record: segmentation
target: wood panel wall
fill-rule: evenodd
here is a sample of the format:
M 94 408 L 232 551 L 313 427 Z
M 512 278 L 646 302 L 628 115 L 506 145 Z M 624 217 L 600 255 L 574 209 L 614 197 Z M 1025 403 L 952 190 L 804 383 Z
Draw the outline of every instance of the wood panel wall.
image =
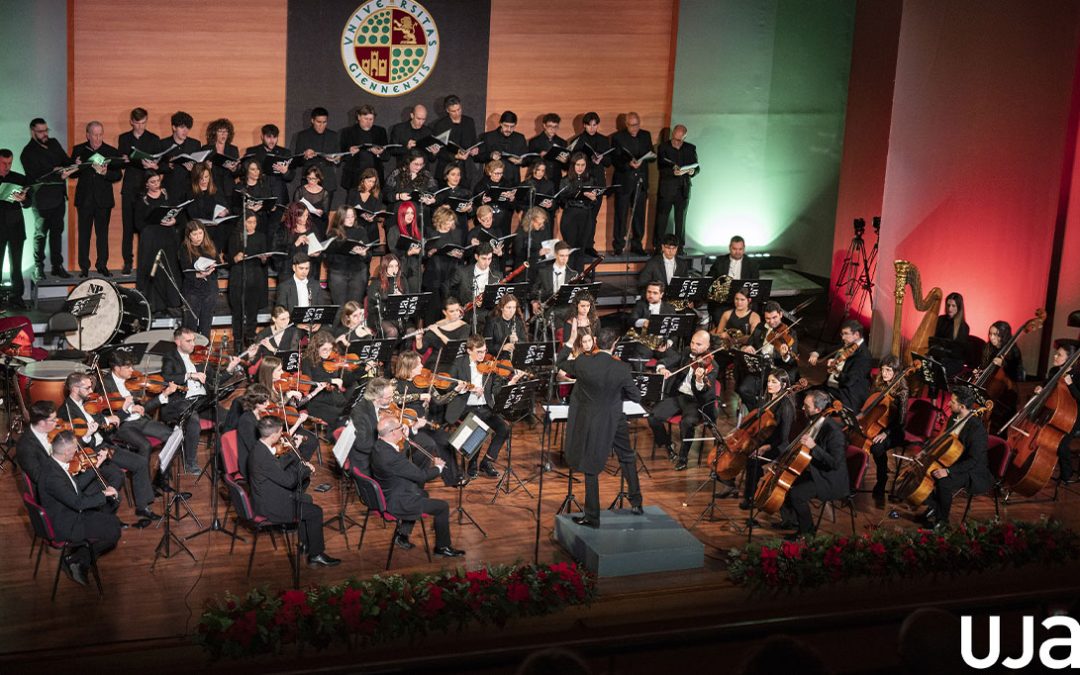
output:
M 85 141 L 85 123 L 97 119 L 105 125 L 106 142 L 115 145 L 119 134 L 129 130 L 129 111 L 136 106 L 146 108 L 150 113 L 148 129 L 162 137 L 171 135 L 170 114 L 183 109 L 195 119 L 192 136 L 204 142 L 207 122 L 220 117 L 228 117 L 237 129 L 234 143 L 242 149 L 259 142 L 259 128 L 270 121 L 284 127 L 287 11 L 287 0 L 231 0 L 224 2 L 193 0 L 181 6 L 135 0 L 97 0 L 72 3 L 71 66 L 71 145 Z M 110 224 L 110 267 L 120 268 L 122 231 L 118 183 L 117 206 Z M 72 207 L 68 266 L 76 267 L 77 236 L 76 217 Z
M 634 110 L 641 116 L 642 128 L 650 131 L 658 143 L 661 129 L 671 124 L 671 97 L 674 68 L 678 0 L 628 3 L 617 0 L 597 0 L 586 4 L 573 0 L 492 0 L 486 130 L 497 128 L 500 112 L 512 109 L 519 117 L 518 130 L 529 138 L 541 132 L 540 117 L 551 111 L 562 116 L 560 135 L 567 139 L 581 131 L 580 118 L 587 111 L 596 111 L 601 117 L 600 132 L 608 135 L 615 132 L 617 116 Z M 600 215 L 596 236 L 597 249 L 611 248 L 612 198 L 608 198 Z M 647 212 L 646 233 L 652 232 L 656 175 L 654 169 Z

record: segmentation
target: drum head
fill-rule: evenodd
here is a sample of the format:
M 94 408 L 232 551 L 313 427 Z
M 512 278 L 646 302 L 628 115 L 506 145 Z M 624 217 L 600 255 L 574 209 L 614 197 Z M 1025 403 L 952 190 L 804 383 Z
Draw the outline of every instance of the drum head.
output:
M 82 298 L 97 294 L 101 296 L 95 313 L 81 318 L 81 345 L 79 330 L 66 333 L 67 342 L 74 348 L 84 351 L 93 351 L 107 344 L 115 334 L 120 324 L 122 312 L 122 303 L 116 285 L 104 279 L 89 279 L 76 286 L 68 296 L 67 300 Z
M 54 360 L 48 360 L 29 363 L 19 368 L 18 373 L 23 376 L 33 380 L 63 380 L 74 371 L 86 372 L 88 369 L 86 365 L 78 361 Z
M 128 344 L 135 343 L 142 343 L 152 346 L 161 341 L 172 342 L 174 333 L 173 329 L 154 329 L 133 334 L 124 338 L 123 342 Z M 205 346 L 209 345 L 209 339 L 201 334 L 196 334 L 195 341 L 197 346 Z

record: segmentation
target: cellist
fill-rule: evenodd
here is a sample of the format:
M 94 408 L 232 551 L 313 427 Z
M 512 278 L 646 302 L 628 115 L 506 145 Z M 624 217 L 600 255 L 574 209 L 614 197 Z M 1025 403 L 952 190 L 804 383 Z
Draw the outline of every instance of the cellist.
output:
M 869 400 L 873 400 L 877 394 L 893 387 L 890 393 L 892 403 L 889 408 L 888 419 L 884 429 L 873 438 L 870 453 L 874 460 L 876 468 L 876 481 L 872 492 L 875 506 L 880 509 L 885 508 L 885 491 L 888 480 L 888 450 L 903 445 L 904 439 L 904 425 L 907 409 L 908 389 L 906 381 L 893 382 L 902 370 L 900 358 L 894 355 L 889 355 L 882 360 L 878 374 L 875 378 Z
M 780 509 L 781 519 L 779 529 L 797 528 L 796 532 L 784 536 L 789 540 L 814 535 L 815 529 L 809 505 L 811 499 L 831 500 L 843 498 L 849 494 L 850 486 L 846 461 L 846 439 L 840 424 L 830 415 L 822 419 L 820 427 L 815 435 L 805 431 L 799 441 L 809 451 L 812 458 L 807 470 L 800 474 L 788 491 L 784 502 Z M 830 397 L 824 390 L 813 390 L 804 395 L 803 410 L 809 419 L 821 413 L 830 405 Z
M 946 424 L 946 428 L 952 428 L 954 424 L 964 422 L 956 434 L 963 447 L 963 453 L 951 466 L 934 470 L 931 475 L 935 482 L 933 491 L 926 501 L 927 509 L 917 520 L 924 525 L 930 526 L 947 525 L 954 494 L 961 489 L 967 490 L 969 494 L 983 493 L 991 487 L 993 481 L 988 462 L 988 433 L 984 424 L 971 418 L 972 411 L 977 407 L 977 395 L 970 387 L 960 386 L 954 389 L 949 403 L 952 414 Z
M 787 446 L 791 430 L 796 414 L 793 398 L 785 394 L 783 399 L 772 408 L 773 414 L 777 423 L 766 439 L 748 459 L 744 487 L 744 496 L 738 507 L 743 510 L 750 509 L 762 472 L 762 459 L 774 460 L 783 448 Z M 770 402 L 782 391 L 786 390 L 790 384 L 788 372 L 781 368 L 775 368 L 769 372 L 766 384 Z

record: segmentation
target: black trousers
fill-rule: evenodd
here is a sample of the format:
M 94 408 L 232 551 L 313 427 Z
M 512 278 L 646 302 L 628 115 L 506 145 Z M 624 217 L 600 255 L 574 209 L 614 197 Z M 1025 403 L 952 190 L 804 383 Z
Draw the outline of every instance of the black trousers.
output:
M 460 469 L 458 465 L 455 451 L 449 444 L 449 437 L 447 433 L 441 430 L 434 430 L 425 428 L 416 433 L 411 440 L 433 456 L 444 460 L 446 465 L 440 475 L 444 485 L 451 486 L 456 485 L 459 479 Z M 421 468 L 425 468 L 431 465 L 431 461 L 421 453 L 416 452 L 411 456 L 414 463 Z
M 692 438 L 694 427 L 701 423 L 702 419 L 698 404 L 695 398 L 681 393 L 677 393 L 662 400 L 655 405 L 647 420 L 653 434 L 655 445 L 666 446 L 672 441 L 666 426 L 666 420 L 677 414 L 683 415 L 679 424 L 680 435 L 683 439 Z M 692 442 L 684 440 L 681 444 L 679 451 L 679 457 L 683 462 L 687 459 Z
M 33 209 L 38 219 L 35 232 L 35 265 L 39 267 L 44 266 L 46 237 L 48 241 L 50 252 L 50 260 L 52 268 L 63 268 L 62 237 L 64 226 L 64 216 L 66 209 L 66 202 L 61 205 L 47 209 Z
M 873 495 L 883 497 L 886 491 L 888 480 L 888 453 L 890 444 L 888 439 L 879 443 L 873 443 L 870 449 L 870 453 L 874 461 L 876 470 L 876 481 L 873 490 Z
M 322 554 L 325 549 L 323 529 L 323 509 L 318 505 L 312 502 L 310 496 L 305 494 L 300 507 L 298 530 L 300 541 L 304 546 L 308 556 L 316 556 Z
M 109 254 L 109 236 L 108 231 L 112 208 L 98 208 L 87 206 L 77 207 L 78 219 L 78 261 L 81 270 L 86 271 L 90 270 L 90 262 L 89 255 L 91 234 L 96 235 L 96 257 L 95 268 L 100 269 L 107 269 Z
M 422 501 L 422 513 L 434 517 L 435 541 L 435 548 L 451 547 L 451 541 L 449 519 L 449 504 L 444 500 L 425 498 Z M 415 522 L 410 520 L 402 520 L 397 531 L 406 537 L 410 535 Z
M 148 458 L 152 447 L 148 437 L 154 437 L 164 442 L 171 435 L 172 429 L 166 425 L 143 415 L 134 420 L 122 422 L 116 432 L 116 437 L 135 447 L 139 455 Z
M 798 525 L 798 532 L 802 534 L 812 533 L 814 529 L 813 519 L 808 502 L 818 496 L 816 486 L 808 473 L 802 473 L 788 491 L 785 501 L 781 508 L 780 513 L 783 520 L 790 522 L 794 519 Z
M 626 491 L 632 506 L 642 506 L 642 496 L 637 471 L 637 456 L 630 444 L 628 426 L 624 421 L 618 425 L 613 443 L 613 449 L 620 464 L 621 473 L 626 485 Z M 595 522 L 599 522 L 600 507 L 599 502 L 599 482 L 597 473 L 584 472 L 585 480 L 585 494 L 584 515 Z
M 194 317 L 187 307 L 182 308 L 182 326 L 194 330 L 208 338 L 211 338 L 212 324 L 216 308 L 217 294 L 216 281 L 213 287 L 199 290 L 185 284 L 182 289 L 188 304 L 195 313 Z
M 338 307 L 351 300 L 362 304 L 366 295 L 369 276 L 368 261 L 356 256 L 356 264 L 353 269 L 346 270 L 328 269 L 328 283 L 332 304 Z
M 11 283 L 13 296 L 20 299 L 25 291 L 25 284 L 22 273 L 22 252 L 24 244 L 24 235 L 20 235 L 20 239 L 14 239 L 0 234 L 0 283 L 4 277 L 2 271 L 6 253 L 9 262 L 11 273 Z
M 628 238 L 630 246 L 641 246 L 644 233 L 646 198 L 647 186 L 643 186 L 634 193 L 632 182 L 627 190 L 620 189 L 615 191 L 615 205 L 613 243 L 614 249 L 624 249 Z M 633 206 L 633 220 L 629 223 L 631 231 L 627 237 L 627 222 L 630 218 L 630 211 Z
M 486 458 L 492 461 L 497 460 L 501 449 L 509 437 L 510 431 L 510 426 L 502 417 L 498 415 L 487 406 L 468 406 L 467 411 L 475 414 L 489 426 L 494 431 L 487 453 Z
M 752 456 L 747 459 L 747 464 L 744 485 L 744 498 L 747 500 L 753 500 L 755 496 L 758 484 L 763 474 L 763 465 L 765 460 L 771 460 L 778 457 L 780 450 L 777 448 L 771 448 L 760 456 Z
M 685 245 L 685 217 L 689 199 L 681 196 L 671 197 L 662 197 L 658 196 L 656 214 L 654 224 L 654 232 L 653 243 L 654 247 L 659 248 L 662 237 L 666 234 L 671 213 L 674 209 L 674 233 L 678 239 L 681 246 Z
M 955 476 L 951 474 L 935 481 L 935 486 L 933 491 L 926 501 L 926 506 L 934 511 L 934 516 L 939 522 L 947 523 L 955 493 L 960 489 L 969 488 L 970 480 L 967 476 Z
M 148 507 L 154 500 L 154 494 L 149 475 L 149 464 L 147 459 L 134 452 L 122 449 L 116 449 L 111 458 L 102 464 L 99 470 L 106 482 L 119 491 L 124 486 L 125 472 L 129 473 L 132 478 L 132 500 L 137 508 Z
M 1071 444 L 1074 438 L 1076 438 L 1080 432 L 1074 429 L 1073 433 L 1065 435 L 1059 445 L 1058 450 L 1059 476 L 1060 480 L 1065 481 L 1070 480 L 1072 476 L 1072 463 Z
M 134 255 L 134 237 L 135 233 L 134 220 L 134 206 L 139 194 L 133 189 L 130 193 L 122 192 L 121 197 L 122 223 L 123 228 L 122 233 L 122 256 L 124 261 L 124 265 L 129 267 L 133 265 Z
M 186 468 L 191 471 L 199 468 L 197 453 L 201 430 L 200 425 L 200 417 L 198 413 L 192 413 L 186 420 L 184 427 L 183 456 Z M 192 405 L 199 407 L 196 398 L 190 399 L 180 399 L 175 402 L 171 402 L 162 408 L 161 415 L 163 421 L 168 425 L 175 426 L 182 414 Z
M 80 516 L 84 537 L 89 540 L 95 557 L 99 558 L 105 553 L 116 547 L 121 535 L 121 528 L 120 521 L 114 513 L 106 507 L 84 511 Z M 83 547 L 79 547 L 70 554 L 73 561 L 85 567 L 89 566 L 91 559 L 90 549 Z M 57 532 L 62 539 L 71 539 L 71 533 Z

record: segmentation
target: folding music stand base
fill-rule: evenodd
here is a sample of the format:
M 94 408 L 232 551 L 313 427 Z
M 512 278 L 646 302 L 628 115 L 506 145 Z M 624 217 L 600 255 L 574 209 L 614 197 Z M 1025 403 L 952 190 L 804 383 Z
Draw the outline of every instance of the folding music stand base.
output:
M 463 525 L 466 518 L 481 534 L 484 538 L 488 538 L 486 532 L 471 515 L 464 506 L 463 495 L 467 482 L 459 482 L 457 489 L 458 495 L 457 504 L 454 510 L 457 515 L 459 526 Z M 461 466 L 461 476 L 467 476 L 467 467 L 468 461 L 463 455 Z
M 154 571 L 156 563 L 160 557 L 169 558 L 174 554 L 171 548 L 172 542 L 175 541 L 176 545 L 190 556 L 195 563 L 197 560 L 193 553 L 186 545 L 183 540 L 171 530 L 171 520 L 180 521 L 179 509 L 182 501 L 192 517 L 198 520 L 180 493 L 179 462 L 174 461 L 173 468 L 174 478 L 176 487 L 170 500 L 166 503 L 162 520 L 163 524 L 163 530 L 162 537 L 155 550 L 155 554 L 149 570 Z M 166 502 L 164 494 L 161 501 Z M 174 516 L 172 508 L 177 512 Z

